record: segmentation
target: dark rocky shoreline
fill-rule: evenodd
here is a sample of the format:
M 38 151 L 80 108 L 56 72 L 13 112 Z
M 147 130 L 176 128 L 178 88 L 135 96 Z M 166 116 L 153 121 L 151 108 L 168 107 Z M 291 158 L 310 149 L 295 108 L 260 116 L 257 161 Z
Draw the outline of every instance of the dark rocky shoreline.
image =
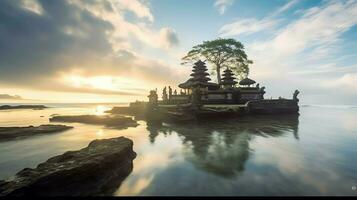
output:
M 0 196 L 61 196 L 65 195 L 73 196 L 112 195 L 120 186 L 122 182 L 131 172 L 133 168 L 133 159 L 137 156 L 133 149 L 133 141 L 124 137 L 119 137 L 110 139 L 96 140 L 92 141 L 87 147 L 77 151 L 70 151 L 58 156 L 52 157 L 45 162 L 40 164 L 34 169 L 26 168 L 16 174 L 14 179 L 10 181 L 0 181 Z
M 49 108 L 43 105 L 19 105 L 15 106 L 7 105 L 2 105 L 1 107 L 0 105 L 0 110 L 5 110 L 20 109 L 31 109 L 40 110 L 42 109 Z
M 54 116 L 50 118 L 50 122 L 61 122 L 78 123 L 93 124 L 100 125 L 104 125 L 108 127 L 116 128 L 120 128 L 135 127 L 139 124 L 130 117 L 126 117 L 118 115 L 106 115 L 102 116 L 94 115 L 69 115 L 67 116 Z
M 53 125 L 49 124 L 47 125 L 34 126 L 20 127 L 0 127 L 0 141 L 18 139 L 18 138 L 27 137 L 44 134 L 53 133 L 59 132 L 71 129 L 74 127 L 63 125 Z

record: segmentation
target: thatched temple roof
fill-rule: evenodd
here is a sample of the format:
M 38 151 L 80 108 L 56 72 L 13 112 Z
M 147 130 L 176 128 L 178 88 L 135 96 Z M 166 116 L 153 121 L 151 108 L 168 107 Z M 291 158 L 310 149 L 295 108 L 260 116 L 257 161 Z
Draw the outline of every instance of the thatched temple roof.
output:
M 242 80 L 239 82 L 239 85 L 251 85 L 256 83 L 257 82 L 253 80 L 248 78 L 246 78 Z

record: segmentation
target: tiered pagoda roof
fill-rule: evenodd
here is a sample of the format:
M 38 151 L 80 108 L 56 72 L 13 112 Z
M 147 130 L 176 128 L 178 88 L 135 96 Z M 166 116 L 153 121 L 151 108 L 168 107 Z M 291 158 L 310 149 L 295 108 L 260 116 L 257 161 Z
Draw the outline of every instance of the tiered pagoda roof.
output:
M 217 86 L 217 84 L 208 82 L 208 81 L 212 80 L 208 77 L 209 75 L 209 73 L 207 73 L 207 69 L 208 70 L 205 64 L 205 63 L 200 60 L 195 63 L 194 64 L 192 72 L 190 76 L 192 77 L 184 83 L 180 84 L 179 87 L 185 89 L 191 88 L 195 86 Z
M 190 76 L 192 77 L 194 82 L 203 83 L 203 84 L 206 83 L 211 80 L 208 76 L 209 75 L 206 71 L 208 70 L 205 64 L 205 63 L 200 60 L 195 63 L 194 64 L 192 72 Z
M 224 72 L 221 84 L 225 86 L 233 86 L 237 84 L 238 82 L 235 81 L 235 78 L 233 73 L 228 67 L 225 71 L 224 69 Z

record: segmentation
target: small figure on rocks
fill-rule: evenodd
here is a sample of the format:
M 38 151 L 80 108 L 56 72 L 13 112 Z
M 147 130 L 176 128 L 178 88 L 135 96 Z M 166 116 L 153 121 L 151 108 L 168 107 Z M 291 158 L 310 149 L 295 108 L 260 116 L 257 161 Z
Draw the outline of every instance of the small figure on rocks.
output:
M 169 88 L 169 99 L 171 99 L 172 93 L 172 89 L 169 85 L 168 90 Z
M 184 95 L 185 94 L 181 88 L 180 93 L 180 95 Z
M 168 99 L 167 91 L 166 86 L 165 86 L 163 90 L 162 96 L 162 100 L 165 101 L 169 100 Z

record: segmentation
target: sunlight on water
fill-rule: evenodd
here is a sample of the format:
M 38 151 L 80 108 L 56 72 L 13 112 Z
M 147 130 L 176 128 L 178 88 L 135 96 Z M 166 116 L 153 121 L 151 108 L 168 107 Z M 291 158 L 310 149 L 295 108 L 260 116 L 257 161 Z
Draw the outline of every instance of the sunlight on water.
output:
M 108 128 L 101 126 L 72 123 L 62 123 L 76 127 L 64 132 L 33 137 L 0 143 L 0 179 L 9 178 L 24 167 L 33 167 L 53 156 L 58 155 L 70 150 L 76 150 L 87 146 L 91 140 L 124 136 L 134 141 L 134 151 L 138 154 L 133 163 L 135 167 L 119 188 L 114 188 L 114 195 L 311 195 L 332 194 L 336 195 L 357 194 L 351 188 L 357 184 L 357 159 L 356 155 L 357 135 L 357 109 L 326 108 L 309 106 L 301 108 L 301 116 L 261 117 L 247 117 L 229 120 L 204 121 L 199 123 L 173 124 L 164 124 L 160 126 L 147 125 L 145 121 L 138 121 L 139 127 L 121 130 Z M 41 110 L 28 110 L 0 111 L 0 126 L 18 126 L 37 125 L 49 123 L 48 118 L 55 114 L 95 114 L 102 115 L 110 106 L 102 105 L 77 107 L 60 107 Z
M 98 115 L 105 115 L 106 114 L 105 111 L 107 111 L 111 109 L 111 107 L 106 106 L 102 105 L 98 105 L 95 109 L 95 114 Z

